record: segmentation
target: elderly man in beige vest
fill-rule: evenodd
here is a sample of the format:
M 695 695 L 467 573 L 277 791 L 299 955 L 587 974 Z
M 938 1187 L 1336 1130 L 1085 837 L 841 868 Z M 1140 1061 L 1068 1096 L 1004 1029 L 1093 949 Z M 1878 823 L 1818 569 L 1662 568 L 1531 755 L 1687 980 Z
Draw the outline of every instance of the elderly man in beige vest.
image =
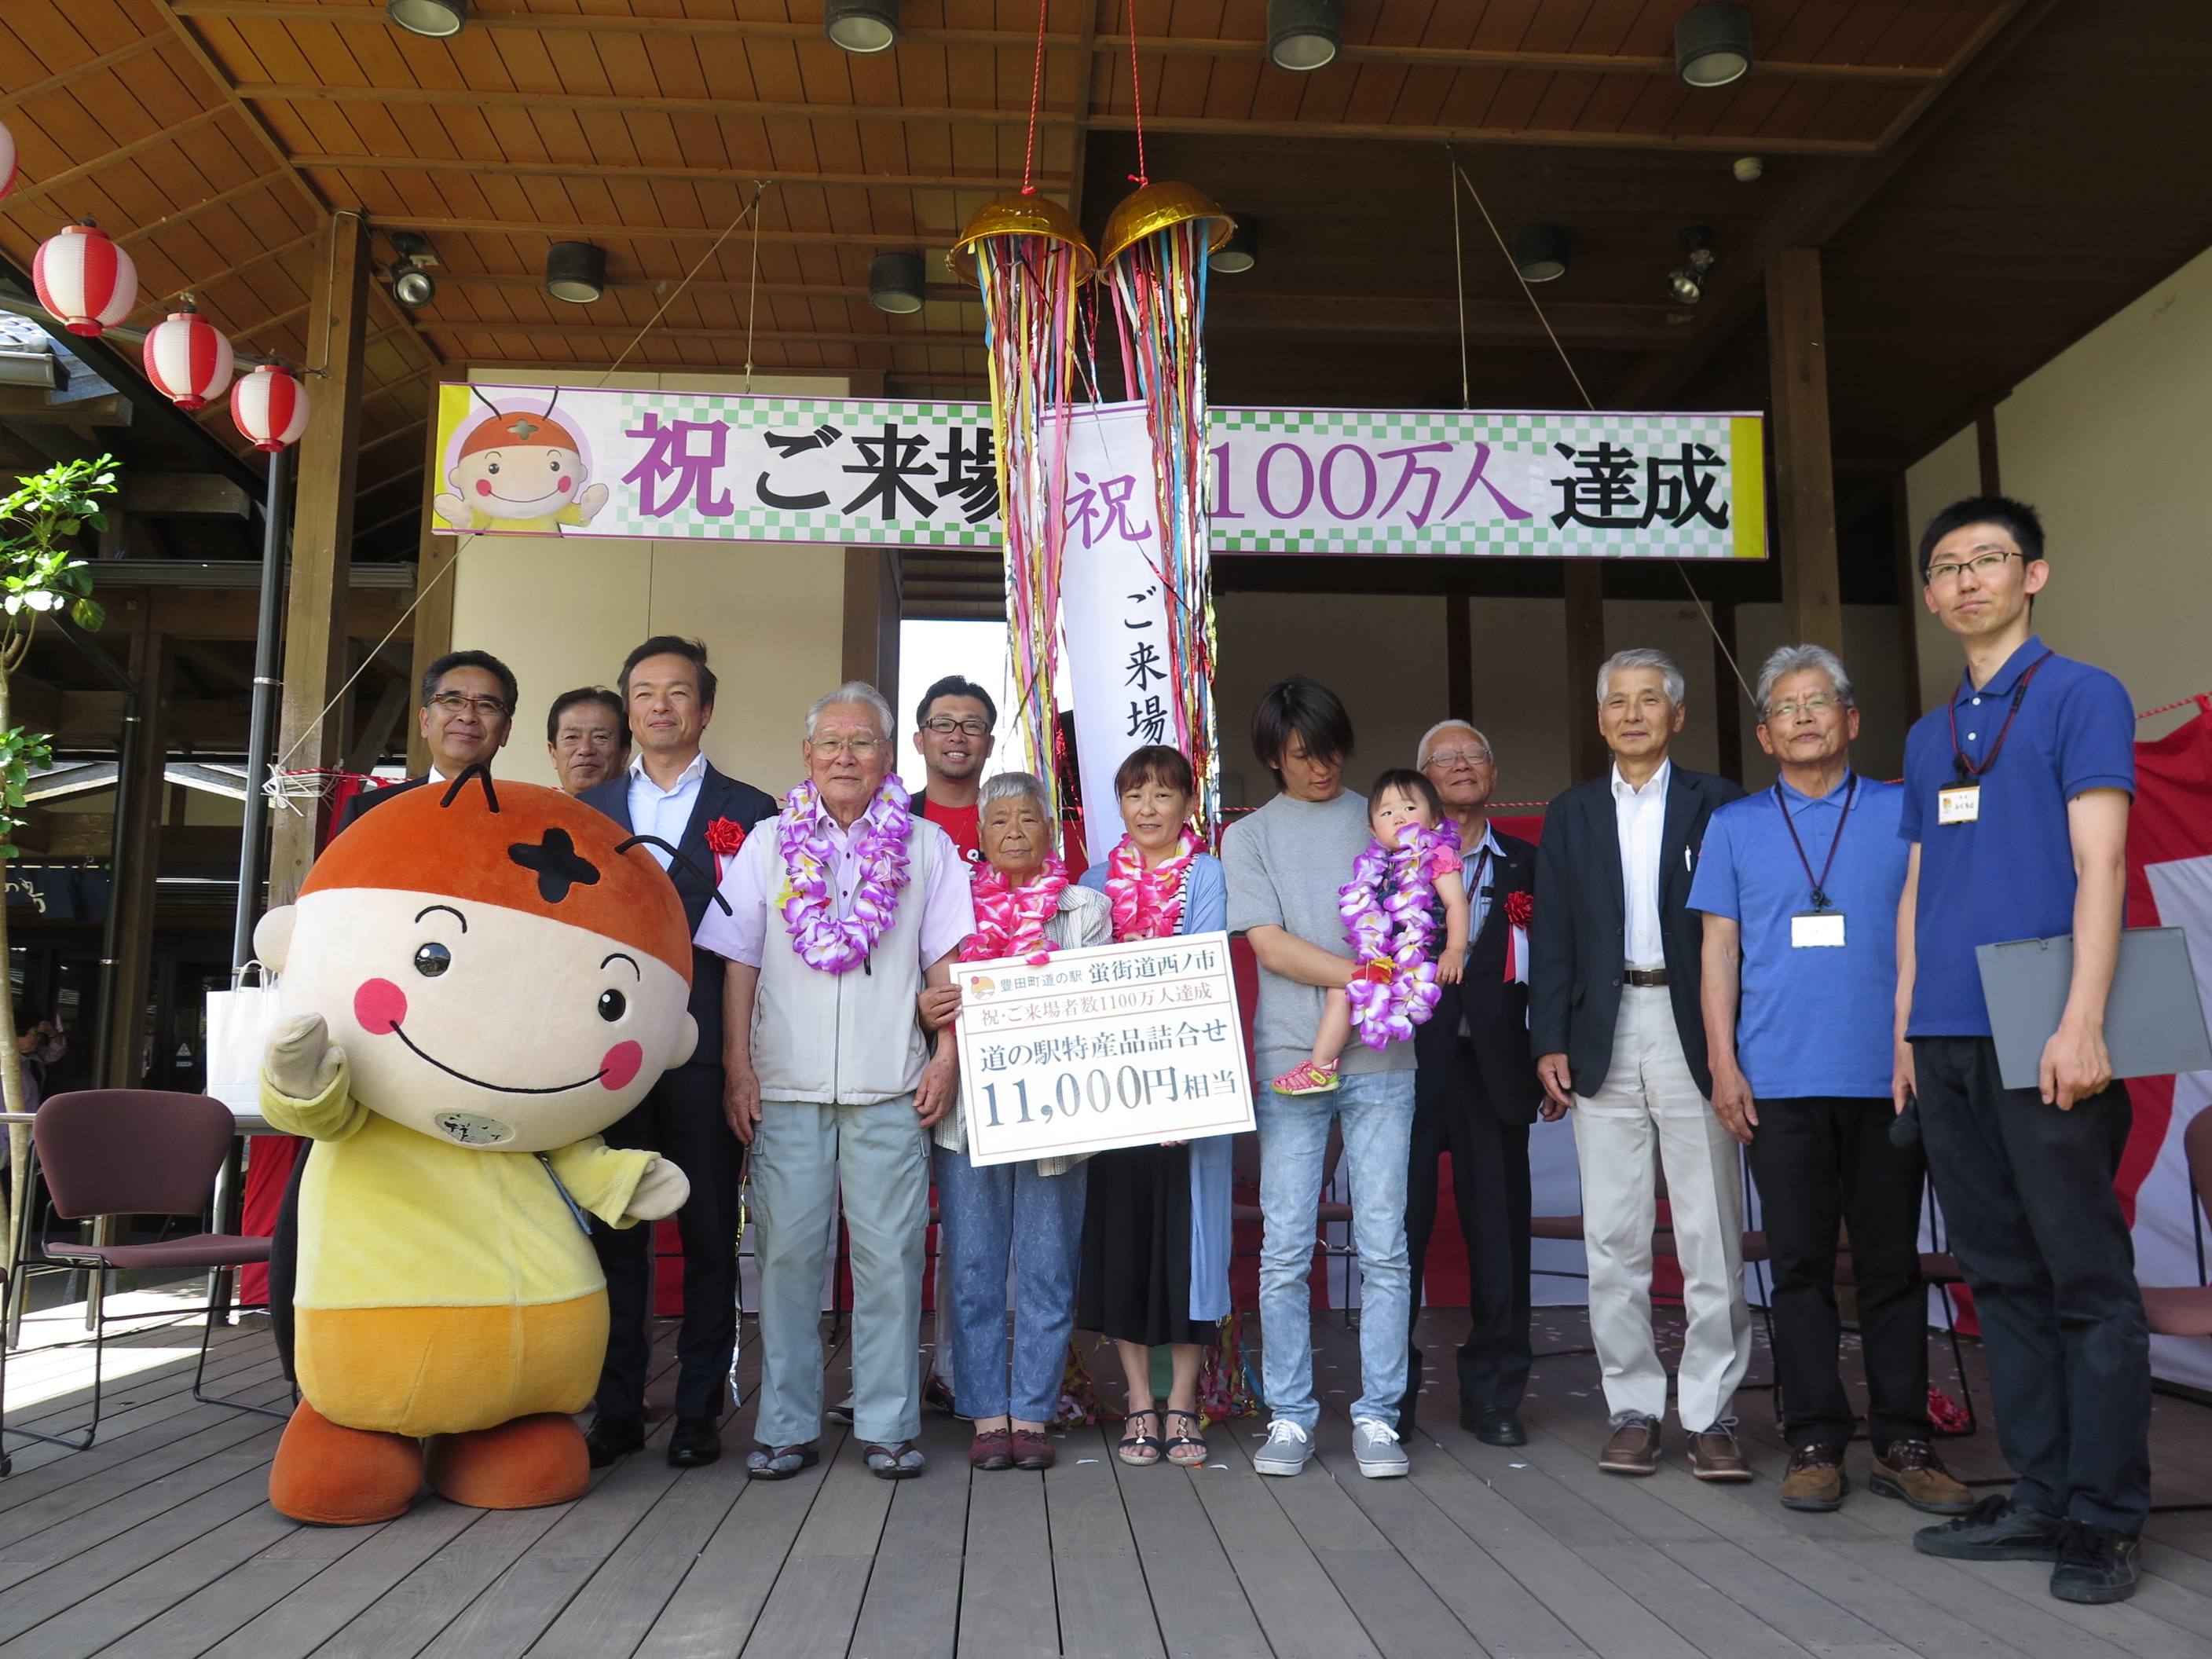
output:
M 724 1005 L 726 1109 L 732 1131 L 752 1148 L 752 1212 L 761 1282 L 762 1376 L 752 1478 L 784 1480 L 816 1462 L 824 1404 L 819 1296 L 828 1266 L 834 1201 L 842 1191 L 852 1269 L 854 1423 L 872 1471 L 887 1480 L 921 1474 L 918 1337 L 928 1182 L 927 1133 L 957 1100 L 957 1050 L 947 1042 L 932 1057 L 915 1014 L 921 989 L 950 984 L 953 955 L 974 927 L 968 872 L 945 832 L 909 810 L 908 792 L 889 771 L 893 714 L 875 688 L 854 681 L 823 697 L 808 712 L 802 757 L 809 775 L 730 858 L 720 890 L 729 911 L 709 908 L 696 942 L 729 960 Z

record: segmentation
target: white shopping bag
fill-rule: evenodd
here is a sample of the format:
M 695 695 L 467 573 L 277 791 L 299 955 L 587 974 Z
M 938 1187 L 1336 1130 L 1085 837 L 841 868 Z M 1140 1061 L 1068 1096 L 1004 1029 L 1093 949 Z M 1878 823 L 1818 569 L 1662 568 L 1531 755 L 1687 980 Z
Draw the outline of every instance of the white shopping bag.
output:
M 260 1076 L 266 1048 L 282 1017 L 277 977 L 256 961 L 234 974 L 233 989 L 206 994 L 206 1092 L 238 1112 L 258 1113 L 260 1108 Z M 257 974 L 262 982 L 256 986 L 242 983 L 246 974 Z

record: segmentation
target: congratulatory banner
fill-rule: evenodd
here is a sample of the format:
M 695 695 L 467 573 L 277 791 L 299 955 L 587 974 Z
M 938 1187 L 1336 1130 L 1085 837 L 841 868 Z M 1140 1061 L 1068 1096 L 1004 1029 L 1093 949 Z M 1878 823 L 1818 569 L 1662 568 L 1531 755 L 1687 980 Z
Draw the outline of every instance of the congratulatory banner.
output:
M 444 532 L 863 544 L 995 547 L 1000 542 L 995 460 L 988 405 L 978 404 L 447 384 L 441 388 L 435 528 Z M 1747 414 L 1216 410 L 1210 423 L 1212 546 L 1217 554 L 1760 558 L 1766 554 L 1761 417 Z M 1070 535 L 1085 545 L 1109 533 L 1150 532 L 1155 494 L 1142 465 L 1096 465 L 1081 452 L 1072 457 L 1066 514 Z

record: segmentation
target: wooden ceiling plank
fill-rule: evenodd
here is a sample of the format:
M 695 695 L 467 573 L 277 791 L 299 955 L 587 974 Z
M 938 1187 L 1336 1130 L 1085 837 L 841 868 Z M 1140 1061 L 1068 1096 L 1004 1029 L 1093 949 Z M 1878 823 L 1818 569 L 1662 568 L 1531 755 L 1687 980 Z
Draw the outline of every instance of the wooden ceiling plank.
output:
M 206 198 L 152 222 L 116 234 L 117 244 L 128 246 L 179 228 L 204 215 L 264 191 L 282 180 L 282 174 L 266 172 L 230 189 Z
M 924 188 L 1001 192 L 1019 189 L 1019 173 L 964 176 L 956 172 L 905 177 L 873 170 L 811 173 L 785 171 L 766 167 L 719 168 L 604 161 L 520 161 L 477 157 L 301 152 L 294 155 L 295 166 L 333 171 L 470 174 L 485 173 L 519 177 L 599 178 L 631 181 L 658 179 L 749 187 L 759 177 L 774 177 L 782 185 L 841 185 L 894 193 Z M 1071 181 L 1064 173 L 1045 174 L 1039 182 L 1054 188 L 1066 189 Z
M 0 111 L 9 110 L 36 100 L 87 77 L 114 68 L 159 44 L 161 36 L 149 35 L 64 70 L 14 92 L 0 96 Z
M 225 106 L 204 110 L 185 120 L 173 124 L 40 180 L 27 184 L 20 184 L 0 204 L 0 210 L 15 212 L 77 182 L 160 146 L 172 144 L 186 135 L 212 125 L 232 112 Z
M 285 243 L 264 249 L 248 259 L 209 275 L 191 277 L 185 289 L 145 297 L 132 315 L 136 317 L 167 309 L 172 301 L 179 300 L 186 290 L 196 296 L 216 289 L 249 270 L 301 249 L 315 240 L 318 232 L 312 231 Z

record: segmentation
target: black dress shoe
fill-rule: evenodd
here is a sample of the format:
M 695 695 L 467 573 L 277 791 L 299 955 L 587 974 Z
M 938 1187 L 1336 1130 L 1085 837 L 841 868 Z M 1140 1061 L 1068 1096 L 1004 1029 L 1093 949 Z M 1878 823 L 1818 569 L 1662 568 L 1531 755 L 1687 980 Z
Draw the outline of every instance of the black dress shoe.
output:
M 585 1435 L 590 1467 L 596 1469 L 610 1467 L 622 1456 L 642 1449 L 645 1441 L 644 1425 L 641 1418 L 599 1414 Z
M 1502 1408 L 1485 1408 L 1462 1413 L 1461 1426 L 1483 1443 L 1502 1447 L 1519 1447 L 1528 1444 L 1528 1434 L 1516 1412 Z
M 722 1453 L 718 1419 L 711 1417 L 678 1417 L 672 1431 L 666 1459 L 671 1467 L 681 1468 L 705 1467 L 719 1461 Z

